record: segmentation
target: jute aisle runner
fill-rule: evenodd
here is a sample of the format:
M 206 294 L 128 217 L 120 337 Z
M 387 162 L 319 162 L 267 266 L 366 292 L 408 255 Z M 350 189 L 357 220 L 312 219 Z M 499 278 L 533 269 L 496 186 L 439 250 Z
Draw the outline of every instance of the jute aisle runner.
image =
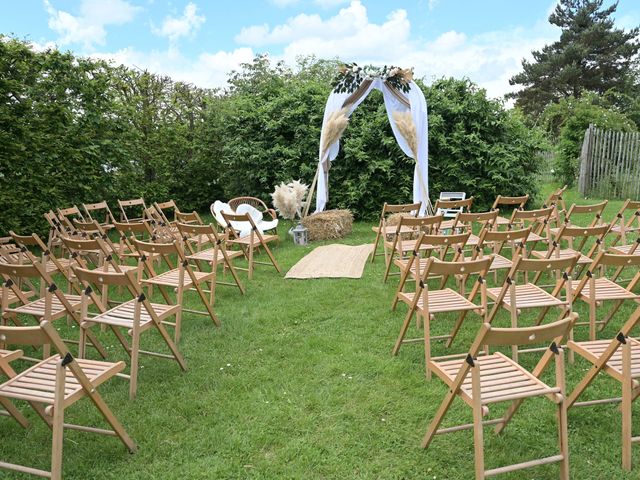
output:
M 372 251 L 373 245 L 369 244 L 353 246 L 338 244 L 331 244 L 333 245 L 322 246 L 315 249 L 304 257 L 291 268 L 287 273 L 285 278 L 305 279 L 312 278 L 361 278 L 368 257 Z

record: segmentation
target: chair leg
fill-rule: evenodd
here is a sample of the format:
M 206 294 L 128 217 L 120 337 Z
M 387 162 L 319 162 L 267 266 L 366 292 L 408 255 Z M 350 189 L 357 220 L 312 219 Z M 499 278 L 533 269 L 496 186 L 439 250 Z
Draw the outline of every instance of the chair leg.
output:
M 450 334 L 450 336 L 446 343 L 446 347 L 451 347 L 452 344 L 463 323 L 467 313 L 467 311 L 465 310 L 461 312 Z
M 569 459 L 568 436 L 568 424 L 566 403 L 564 400 L 558 404 L 558 425 L 559 443 L 560 453 L 563 457 L 560 463 L 560 480 L 570 480 L 569 471 Z
M 517 307 L 514 303 L 509 308 L 511 320 L 511 328 L 518 328 L 518 318 Z M 518 345 L 512 345 L 512 358 L 514 362 L 518 363 Z
M 631 347 L 629 341 L 622 345 L 623 361 L 622 401 L 621 405 L 622 423 L 622 468 L 627 471 L 631 471 L 632 467 L 632 418 L 633 382 L 631 375 Z
M 423 317 L 423 321 L 424 325 L 423 326 L 424 336 L 425 358 L 425 372 L 427 380 L 431 380 L 432 376 L 432 372 L 429 368 L 429 364 L 431 356 L 430 333 L 430 322 L 428 318 Z
M 61 480 L 62 476 L 63 452 L 64 416 L 64 402 L 66 373 L 61 361 L 58 361 L 56 365 L 56 378 L 53 411 L 52 434 L 51 480 Z
M 249 245 L 248 265 L 248 277 L 250 281 L 253 277 L 253 258 L 254 250 L 253 245 Z
M 139 367 L 139 356 L 140 340 L 140 336 L 139 332 L 134 331 L 132 336 L 131 351 L 130 381 L 129 396 L 132 401 L 136 398 L 137 390 L 137 383 Z
M 484 480 L 485 476 L 484 459 L 483 426 L 483 418 L 481 398 L 480 392 L 481 391 L 479 366 L 476 365 L 472 371 L 473 406 L 474 444 L 475 472 L 475 476 L 476 480 Z
M 404 320 L 398 337 L 392 351 L 392 356 L 396 356 L 402 344 L 412 318 L 414 311 L 410 309 L 409 310 L 406 315 Z
M 0 404 L 23 428 L 27 428 L 30 424 L 28 420 L 24 416 L 13 404 L 10 400 L 4 398 L 0 398 Z
M 596 340 L 596 301 L 592 299 L 589 303 L 589 337 L 590 341 Z

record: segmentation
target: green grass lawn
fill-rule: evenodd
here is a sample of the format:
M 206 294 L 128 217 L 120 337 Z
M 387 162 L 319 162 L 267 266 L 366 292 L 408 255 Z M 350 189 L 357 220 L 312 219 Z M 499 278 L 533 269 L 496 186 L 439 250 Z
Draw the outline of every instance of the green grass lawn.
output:
M 133 456 L 114 438 L 73 431 L 65 433 L 64 470 L 66 479 L 81 479 L 372 478 L 468 479 L 473 477 L 473 438 L 471 430 L 436 437 L 428 450 L 419 449 L 421 439 L 447 389 L 438 377 L 425 381 L 422 345 L 405 345 L 396 358 L 390 354 L 406 309 L 389 310 L 398 278 L 382 283 L 383 263 L 380 256 L 375 264 L 367 264 L 362 279 L 286 280 L 272 268 L 259 266 L 251 282 L 241 273 L 248 291 L 244 297 L 233 287 L 218 287 L 216 309 L 223 326 L 217 329 L 207 317 L 184 314 L 181 348 L 189 368 L 184 374 L 173 361 L 150 357 L 143 358 L 137 399 L 129 402 L 127 381 L 117 378 L 100 388 L 105 398 L 140 447 Z M 577 479 L 638 479 L 640 465 L 630 475 L 621 471 L 621 417 L 615 404 L 571 409 L 569 423 L 571 477 Z M 554 404 L 543 398 L 528 400 L 501 437 L 485 429 L 485 465 L 490 468 L 558 453 Z M 0 460 L 48 469 L 51 432 L 28 408 L 21 405 L 34 424 L 26 431 L 8 418 L 0 418 Z M 280 227 L 281 244 L 272 250 L 285 271 L 320 243 L 304 247 L 294 247 L 284 225 Z M 436 342 L 432 354 L 462 353 L 468 348 L 479 326 L 478 317 L 471 315 L 451 350 Z M 67 421 L 103 426 L 95 408 L 86 399 L 69 410 Z M 585 394 L 583 399 L 620 396 L 619 384 L 603 376 Z M 506 479 L 558 478 L 557 464 L 501 476 Z M 344 244 L 372 243 L 374 237 L 370 223 L 357 223 Z M 457 399 L 444 426 L 471 421 L 471 409 Z M 627 303 L 599 338 L 611 338 L 635 308 Z M 568 390 L 572 389 L 589 368 L 586 362 L 578 360 L 567 368 Z M 126 356 L 109 332 L 100 334 L 116 361 Z M 433 334 L 445 333 L 451 328 L 454 316 L 444 316 L 433 321 Z M 158 334 L 143 335 L 143 348 L 162 348 Z M 604 219 L 612 219 L 622 202 L 609 202 Z M 535 354 L 522 355 L 523 364 L 530 367 L 538 360 Z M 503 310 L 494 324 L 508 326 L 509 316 Z M 575 309 L 586 319 L 586 306 L 578 301 Z M 1 471 L 0 478 L 31 478 Z M 576 331 L 576 339 L 587 339 L 585 327 Z M 188 294 L 188 307 L 197 307 L 194 294 Z M 577 198 L 574 191 L 566 194 L 568 205 Z M 493 418 L 501 413 L 501 406 L 490 409 Z M 640 449 L 634 446 L 634 458 L 640 462 Z M 534 319 L 534 311 L 522 323 Z

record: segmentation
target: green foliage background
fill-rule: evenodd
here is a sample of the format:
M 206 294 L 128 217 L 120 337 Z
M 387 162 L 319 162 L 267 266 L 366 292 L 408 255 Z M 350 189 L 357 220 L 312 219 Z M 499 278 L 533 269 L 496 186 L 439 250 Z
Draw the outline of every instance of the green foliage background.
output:
M 212 201 L 243 195 L 259 196 L 270 203 L 269 194 L 277 183 L 299 178 L 310 183 L 315 172 L 324 106 L 338 62 L 303 58 L 294 70 L 260 55 L 229 76 L 228 88 L 218 91 L 204 90 L 159 76 L 51 50 L 36 53 L 24 41 L 2 36 L 0 46 L 0 162 L 0 232 L 45 230 L 42 214 L 49 209 L 105 199 L 113 205 L 116 199 L 142 197 L 150 201 L 174 198 L 182 210 L 204 210 Z M 506 110 L 501 102 L 487 99 L 485 92 L 466 79 L 442 79 L 423 87 L 429 108 L 430 189 L 432 198 L 441 190 L 463 190 L 476 197 L 478 210 L 488 207 L 497 194 L 536 194 L 537 153 L 545 146 L 540 130 L 528 128 L 517 112 Z M 375 91 L 353 115 L 330 175 L 330 208 L 350 208 L 359 219 L 375 217 L 383 201 L 402 202 L 411 200 L 414 161 L 402 154 L 393 136 L 380 94 Z

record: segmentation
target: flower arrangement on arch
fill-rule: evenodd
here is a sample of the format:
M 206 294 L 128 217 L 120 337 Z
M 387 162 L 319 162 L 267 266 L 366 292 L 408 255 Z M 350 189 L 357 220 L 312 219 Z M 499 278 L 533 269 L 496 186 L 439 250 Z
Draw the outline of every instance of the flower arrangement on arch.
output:
M 341 65 L 338 69 L 338 72 L 333 82 L 333 89 L 334 93 L 351 93 L 358 89 L 364 80 L 371 80 L 375 78 L 380 78 L 388 83 L 394 88 L 404 93 L 408 93 L 410 89 L 410 84 L 413 79 L 413 69 L 405 69 L 395 66 L 389 66 L 377 67 L 372 65 L 368 65 L 361 67 L 354 63 L 349 63 Z

